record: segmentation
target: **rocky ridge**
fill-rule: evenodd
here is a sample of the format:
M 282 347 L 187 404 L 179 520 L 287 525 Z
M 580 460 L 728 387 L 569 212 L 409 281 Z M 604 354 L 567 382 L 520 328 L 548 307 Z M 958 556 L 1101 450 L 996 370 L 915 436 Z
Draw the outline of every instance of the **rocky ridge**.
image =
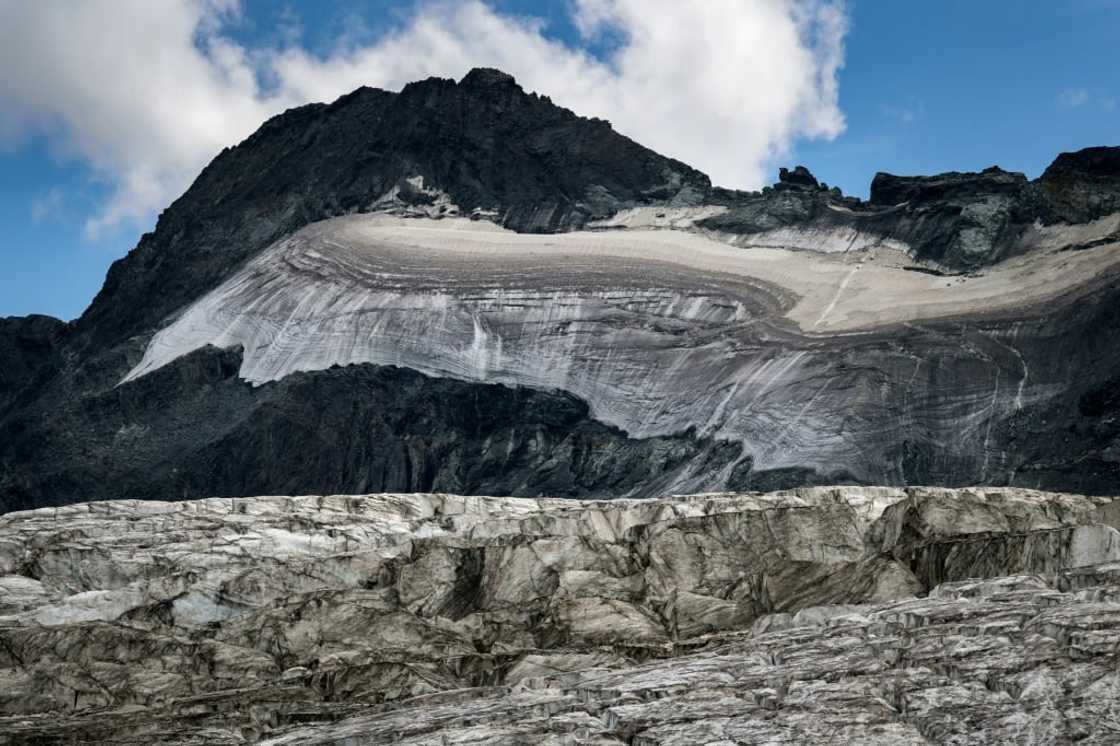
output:
M 791 491 L 597 502 L 419 495 L 236 498 L 178 502 L 119 501 L 9 514 L 0 518 L 0 740 L 11 743 L 518 743 L 830 743 L 1111 743 L 1117 737 L 1117 648 L 1120 638 L 1120 502 L 1016 489 L 816 488 Z
M 1088 148 L 1078 152 L 1061 154 L 1039 178 L 1030 182 L 1021 172 L 1007 172 L 995 165 L 976 173 L 951 172 L 929 176 L 899 176 L 879 171 L 873 179 L 868 202 L 842 195 L 839 189 L 822 184 L 802 165 L 791 171 L 782 168 L 778 184 L 754 194 L 713 192 L 729 206 L 727 212 L 696 223 L 741 246 L 800 244 L 803 248 L 820 250 L 842 237 L 847 247 L 889 244 L 902 247 L 912 258 L 944 273 L 976 271 L 1028 250 L 1031 228 L 1038 225 L 1085 224 L 1120 211 L 1120 148 Z

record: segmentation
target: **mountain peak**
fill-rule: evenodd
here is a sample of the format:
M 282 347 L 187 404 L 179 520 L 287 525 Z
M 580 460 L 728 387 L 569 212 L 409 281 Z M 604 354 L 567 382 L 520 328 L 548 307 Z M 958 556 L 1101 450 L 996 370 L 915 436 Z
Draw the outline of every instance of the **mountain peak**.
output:
M 464 214 L 481 209 L 506 228 L 526 232 L 568 231 L 628 207 L 692 198 L 710 190 L 710 180 L 701 172 L 658 154 L 613 131 L 605 122 L 581 117 L 541 96 L 526 93 L 510 74 L 491 68 L 474 68 L 458 81 L 436 77 L 408 84 L 398 93 L 363 87 L 328 105 L 306 105 L 273 118 L 238 146 L 224 151 L 162 215 L 157 226 L 130 255 L 114 264 L 103 289 L 83 317 L 82 330 L 96 328 L 99 341 L 116 340 L 154 327 L 164 316 L 209 289 L 229 271 L 272 242 L 312 221 L 370 209 L 408 180 L 422 177 L 425 187 L 439 191 Z
M 1116 178 L 1120 177 L 1120 147 L 1097 146 L 1059 154 L 1043 174 L 1042 179 L 1053 178 L 1062 173 L 1078 173 L 1088 176 L 1097 177 Z
M 459 82 L 460 86 L 472 88 L 495 87 L 520 87 L 513 76 L 500 70 L 493 68 L 478 67 L 470 70 Z
M 129 255 L 114 264 L 98 297 L 79 321 L 0 320 L 0 511 L 94 498 L 426 490 L 579 496 L 646 495 L 666 489 L 769 489 L 815 483 L 992 484 L 1030 479 L 1033 486 L 1113 493 L 1118 484 L 1116 400 L 1118 279 L 1115 214 L 1120 214 L 1120 150 L 1097 148 L 1064 155 L 1038 180 L 998 169 L 919 176 L 876 175 L 867 203 L 829 188 L 803 166 L 789 166 L 761 193 L 714 189 L 706 175 L 525 89 L 503 71 L 478 67 L 459 79 L 431 77 L 394 92 L 364 87 L 329 104 L 308 104 L 280 114 L 210 164 Z M 492 221 L 505 230 L 469 228 L 463 218 Z M 509 233 L 577 233 L 561 239 Z
M 779 169 L 779 184 L 781 185 L 815 189 L 819 187 L 818 181 L 808 169 L 802 165 L 798 165 L 791 171 L 785 167 Z

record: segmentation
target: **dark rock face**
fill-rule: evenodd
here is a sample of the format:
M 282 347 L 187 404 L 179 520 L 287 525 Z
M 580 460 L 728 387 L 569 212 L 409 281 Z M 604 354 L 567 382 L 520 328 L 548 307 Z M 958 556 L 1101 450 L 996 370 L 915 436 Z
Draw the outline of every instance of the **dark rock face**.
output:
M 792 172 L 782 169 L 775 187 L 754 195 L 732 194 L 726 196 L 730 211 L 702 222 L 701 226 L 715 231 L 747 235 L 787 227 L 825 231 L 842 227 L 909 245 L 913 258 L 934 263 L 951 270 L 970 269 L 992 264 L 1006 257 L 1026 226 L 1031 224 L 1042 207 L 1026 207 L 1028 182 L 1023 174 L 1006 172 L 995 166 L 979 173 L 947 173 L 929 177 L 920 176 L 902 177 L 880 172 L 872 182 L 870 201 L 865 203 L 821 186 L 803 166 Z M 1033 191 L 1029 199 L 1038 201 Z
M 64 402 L 45 420 L 35 408 L 5 420 L 0 435 L 6 445 L 0 480 L 0 512 L 73 502 L 83 490 L 92 490 L 85 499 L 106 499 L 117 495 L 169 499 L 262 493 L 277 494 L 446 491 L 467 494 L 586 496 L 624 494 L 640 486 L 651 490 L 684 468 L 722 469 L 739 456 L 740 446 L 699 439 L 690 435 L 636 440 L 591 418 L 585 404 L 566 394 L 430 378 L 406 369 L 363 365 L 290 376 L 275 384 L 254 387 L 239 379 L 240 353 L 207 347 L 137 381 Z
M 785 168 L 781 168 L 779 172 L 779 187 L 792 187 L 816 188 L 820 185 L 817 180 L 806 167 L 799 165 L 791 172 Z
M 1023 174 L 1007 172 L 993 166 L 977 174 L 952 172 L 931 177 L 901 177 L 878 173 L 871 184 L 870 205 L 885 207 L 902 206 L 896 213 L 878 220 L 882 224 L 895 223 L 887 228 L 888 236 L 912 245 L 917 256 L 951 268 L 972 268 L 1004 259 L 1030 220 L 1018 206 L 1019 195 L 1029 183 Z
M 1036 183 L 1042 201 L 1048 209 L 1043 214 L 1047 222 L 1059 222 L 1080 223 L 1090 221 L 1120 210 L 1120 148 L 1094 147 L 1071 153 L 1063 153 L 1049 166 Z
M 1028 181 L 1022 173 L 1004 171 L 995 165 L 978 173 L 949 172 L 932 176 L 900 176 L 879 172 L 872 181 L 869 202 L 841 196 L 838 190 L 826 190 L 803 165 L 791 172 L 783 168 L 774 187 L 755 194 L 714 190 L 713 199 L 729 205 L 729 212 L 703 221 L 701 227 L 734 235 L 749 235 L 792 226 L 807 230 L 849 229 L 908 244 L 915 259 L 934 263 L 950 271 L 973 270 L 999 262 L 1017 251 L 1025 230 L 1036 222 L 1081 224 L 1120 211 L 1120 148 L 1098 147 L 1060 155 L 1038 180 Z
M 60 352 L 68 330 L 68 325 L 54 318 L 39 315 L 0 318 L 0 417 L 15 401 L 21 391 L 32 387 L 35 380 L 42 376 L 49 376 L 60 364 Z
M 908 202 L 923 206 L 931 206 L 940 202 L 951 201 L 960 205 L 992 195 L 1014 196 L 1026 185 L 1027 179 L 1023 174 L 1003 171 L 997 165 L 978 173 L 950 172 L 929 177 L 917 176 L 897 176 L 882 172 L 877 173 L 872 182 L 870 190 L 870 204 L 877 206 L 893 206 Z

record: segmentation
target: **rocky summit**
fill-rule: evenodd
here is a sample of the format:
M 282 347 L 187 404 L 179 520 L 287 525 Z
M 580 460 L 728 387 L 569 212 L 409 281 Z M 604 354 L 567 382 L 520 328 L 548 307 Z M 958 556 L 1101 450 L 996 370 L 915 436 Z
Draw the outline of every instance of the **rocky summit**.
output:
M 0 742 L 47 744 L 119 743 L 422 744 L 869 744 L 1116 743 L 1120 736 L 1120 501 L 1019 489 L 805 488 L 788 491 L 606 501 L 465 497 L 443 494 L 227 498 L 180 502 L 112 500 L 0 516 Z

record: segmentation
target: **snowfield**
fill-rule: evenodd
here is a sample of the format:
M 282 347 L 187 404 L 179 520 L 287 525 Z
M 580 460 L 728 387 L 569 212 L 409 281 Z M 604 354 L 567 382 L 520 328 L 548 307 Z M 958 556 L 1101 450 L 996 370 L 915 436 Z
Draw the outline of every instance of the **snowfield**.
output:
M 864 237 L 764 234 L 753 241 L 781 240 L 794 248 L 736 246 L 690 230 L 626 227 L 551 235 L 518 234 L 484 221 L 356 215 L 315 223 L 271 247 L 167 324 L 123 381 L 141 377 L 204 345 L 243 348 L 242 378 L 257 385 L 296 373 L 362 363 L 408 367 L 435 376 L 569 391 L 589 403 L 594 416 L 639 438 L 695 430 L 748 445 L 756 469 L 813 464 L 824 469 L 861 462 L 858 447 L 843 432 L 852 405 L 878 396 L 867 383 L 842 380 L 826 364 L 826 350 L 893 327 L 971 315 L 1038 316 L 1054 301 L 1070 302 L 1118 266 L 1120 244 L 1099 242 L 1120 228 L 1120 214 L 1084 226 L 1037 228 L 1023 241 L 1031 250 L 972 276 L 945 276 L 917 270 L 901 244 L 871 244 Z M 962 387 L 961 400 L 937 415 L 947 430 L 980 436 L 988 416 L 1021 410 L 1031 374 L 1015 348 L 1013 334 L 997 341 L 1009 359 L 990 385 Z M 920 386 L 921 362 L 901 354 L 913 383 Z M 649 226 L 652 219 L 637 213 L 620 218 L 619 225 Z M 695 214 L 667 215 L 663 221 L 686 226 Z M 1080 252 L 1065 249 L 1095 241 L 1101 244 Z

